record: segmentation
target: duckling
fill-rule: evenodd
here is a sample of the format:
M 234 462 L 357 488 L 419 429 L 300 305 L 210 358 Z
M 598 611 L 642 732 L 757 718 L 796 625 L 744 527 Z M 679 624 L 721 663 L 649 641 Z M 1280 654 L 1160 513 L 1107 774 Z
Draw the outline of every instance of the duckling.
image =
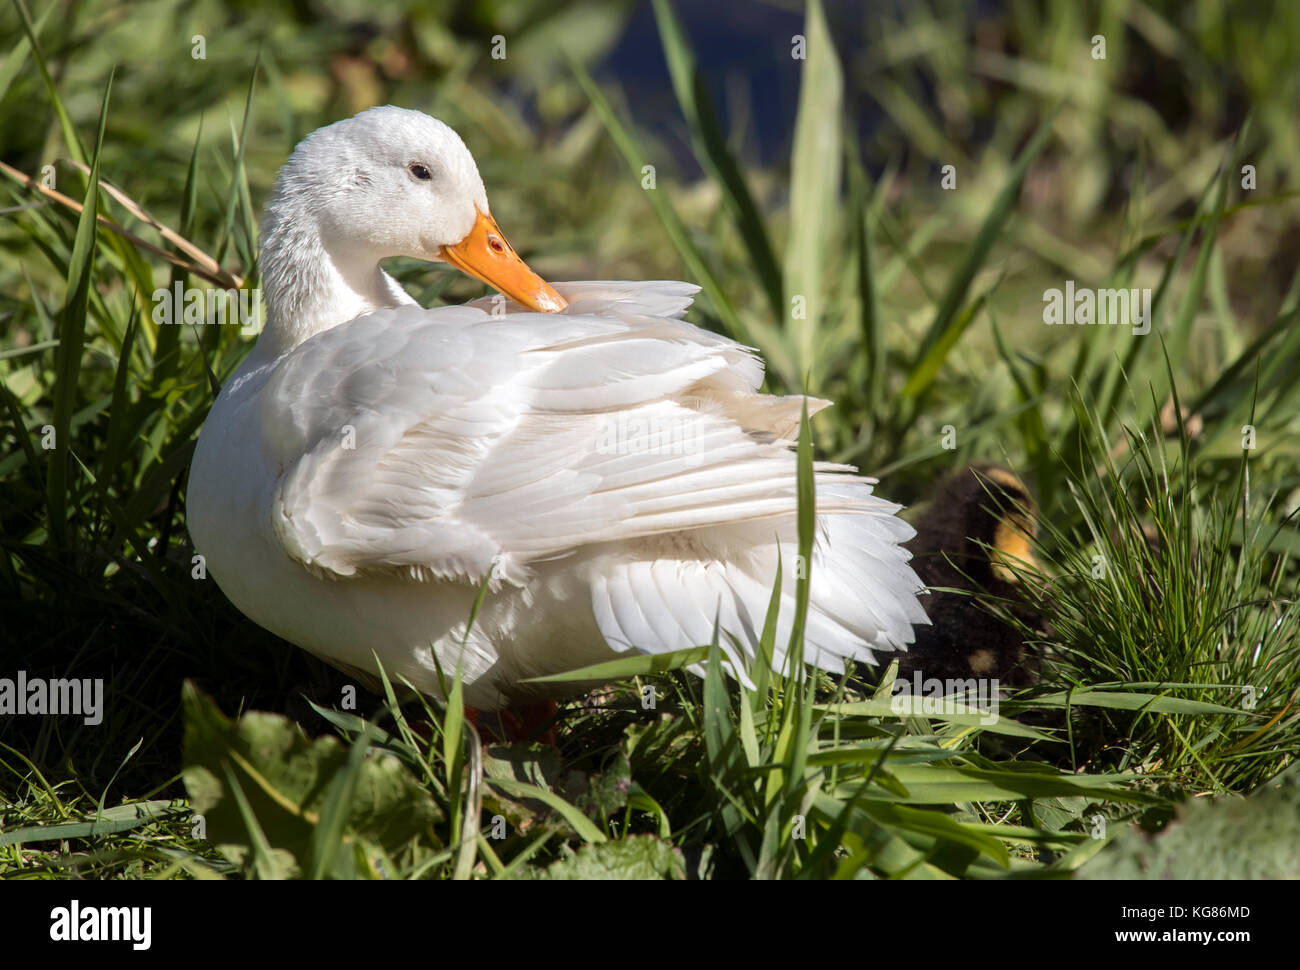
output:
M 1029 628 L 1047 633 L 1046 620 L 1021 602 L 1024 590 L 1017 571 L 1038 568 L 1032 543 L 1037 534 L 1035 505 L 1028 489 L 1010 469 L 985 463 L 971 465 L 940 483 L 915 525 L 917 535 L 905 545 L 913 555 L 912 566 L 931 592 L 922 600 L 932 625 L 916 627 L 916 641 L 899 659 L 899 678 L 910 678 L 915 673 L 942 680 L 975 678 L 996 679 L 1004 686 L 1027 686 L 1038 679 L 1040 661 L 1011 622 L 993 612 L 973 594 L 1011 601 L 1004 606 Z

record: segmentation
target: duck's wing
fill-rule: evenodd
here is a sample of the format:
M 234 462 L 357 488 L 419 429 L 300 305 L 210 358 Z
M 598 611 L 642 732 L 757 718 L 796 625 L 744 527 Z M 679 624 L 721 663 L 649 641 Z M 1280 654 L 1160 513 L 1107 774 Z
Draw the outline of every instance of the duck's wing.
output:
M 432 579 L 526 583 L 532 564 L 588 547 L 790 516 L 797 506 L 795 463 L 789 439 L 796 434 L 804 398 L 759 395 L 762 366 L 750 349 L 677 320 L 696 288 L 678 283 L 596 283 L 558 285 L 571 306 L 561 315 L 524 312 L 490 298 L 462 307 L 428 310 L 402 308 L 378 312 L 307 340 L 280 363 L 262 395 L 262 427 L 281 472 L 270 509 L 277 537 L 287 555 L 316 573 L 339 578 L 385 574 L 416 581 Z M 868 483 L 823 463 L 819 468 L 819 512 L 860 512 L 885 520 L 900 540 L 911 535 L 890 504 L 871 495 Z

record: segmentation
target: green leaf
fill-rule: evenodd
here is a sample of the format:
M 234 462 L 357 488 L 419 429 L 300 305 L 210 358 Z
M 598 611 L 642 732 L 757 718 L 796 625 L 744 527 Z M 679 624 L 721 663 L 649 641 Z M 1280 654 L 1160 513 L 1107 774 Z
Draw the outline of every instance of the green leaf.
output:
M 1020 154 L 1003 186 L 995 198 L 963 260 L 951 277 L 943 299 L 916 354 L 909 383 L 913 394 L 919 394 L 930 382 L 918 379 L 915 373 L 923 364 L 928 369 L 934 366 L 933 351 L 942 344 L 950 349 L 955 342 L 950 336 L 950 330 L 967 327 L 973 314 L 960 314 L 976 274 L 986 261 L 1017 201 L 1030 165 L 1047 144 L 1056 118 L 1060 110 L 1059 104 L 1043 121 Z
M 871 800 L 860 800 L 855 804 L 877 822 L 934 837 L 945 842 L 968 847 L 989 857 L 1004 869 L 1010 867 L 1010 858 L 1006 849 L 997 839 L 978 830 L 969 828 L 940 812 L 918 809 Z
M 1178 714 L 1225 714 L 1244 716 L 1250 713 L 1241 709 L 1200 701 L 1133 691 L 1113 691 L 1081 690 L 1056 693 L 1035 697 L 1029 706 L 1042 707 L 1090 706 L 1122 710 L 1144 710 L 1157 713 Z
M 694 145 L 696 157 L 723 191 L 723 198 L 736 223 L 740 236 L 748 251 L 755 279 L 765 292 L 777 321 L 784 320 L 787 312 L 782 293 L 782 279 L 763 219 L 754 201 L 738 164 L 726 144 L 726 139 L 713 108 L 712 100 L 696 64 L 694 55 L 668 0 L 654 0 L 653 6 L 674 91 L 687 121 Z
M 76 130 L 56 87 L 38 38 L 39 31 L 49 13 L 48 8 L 39 25 L 33 23 L 24 0 L 13 0 L 14 6 L 20 16 L 26 36 L 44 83 L 46 90 L 59 121 L 61 133 L 73 159 L 84 164 L 86 160 L 86 154 L 77 135 Z M 102 118 L 100 139 L 102 143 Z M 90 209 L 93 214 L 98 209 Z
M 187 683 L 183 691 L 185 730 L 183 778 L 195 811 L 205 817 L 208 837 L 233 861 L 240 862 L 257 846 L 259 831 L 269 847 L 294 862 L 296 871 L 318 875 L 333 875 L 339 849 L 362 840 L 393 857 L 441 818 L 441 812 L 396 756 L 382 751 L 367 751 L 362 738 L 349 749 L 331 735 L 310 742 L 292 721 L 278 715 L 252 711 L 231 722 L 212 701 Z M 322 823 L 327 831 L 316 834 Z M 255 820 L 257 832 L 248 823 Z
M 861 345 L 867 372 L 867 397 L 872 415 L 879 414 L 882 408 L 886 387 L 885 365 L 886 357 L 876 278 L 873 265 L 869 191 L 866 174 L 856 155 L 851 153 L 849 157 L 850 222 L 856 286 L 860 310 Z
M 799 675 L 804 654 L 804 634 L 809 603 L 813 548 L 816 523 L 815 471 L 812 455 L 812 439 L 806 397 L 803 402 L 796 456 L 797 466 L 797 531 L 801 569 L 796 571 L 796 611 L 787 648 L 788 667 L 787 676 L 795 677 Z
M 899 764 L 890 767 L 891 774 L 907 789 L 908 796 L 896 800 L 910 804 L 942 805 L 958 802 L 1019 800 L 1030 798 L 1080 795 L 1113 801 L 1149 804 L 1160 803 L 1160 799 L 1155 796 L 1119 788 L 1119 784 L 1132 781 L 1132 777 L 1117 775 L 1072 775 L 956 767 Z
M 790 195 L 790 230 L 784 265 L 785 291 L 792 300 L 802 297 L 804 309 L 803 319 L 787 315 L 793 308 L 783 308 L 794 335 L 799 373 L 812 376 L 823 362 L 816 360 L 817 336 L 821 318 L 826 310 L 826 274 L 829 250 L 837 236 L 842 156 L 841 140 L 843 81 L 836 51 L 819 0 L 809 0 L 806 10 L 806 58 L 803 62 L 791 164 Z
M 368 732 L 362 731 L 354 740 L 344 764 L 329 780 L 324 801 L 317 824 L 313 828 L 310 854 L 311 862 L 308 877 L 315 880 L 333 876 L 345 876 L 355 871 L 350 865 L 342 872 L 336 871 L 336 863 L 349 863 L 352 855 L 346 851 L 339 853 L 344 844 L 348 820 L 368 748 L 371 740 Z
M 574 830 L 585 841 L 591 843 L 607 842 L 607 837 L 582 811 L 554 793 L 538 786 L 508 778 L 494 777 L 484 780 L 490 787 L 497 788 L 519 797 L 539 800 L 557 812 Z
M 699 663 L 708 657 L 710 648 L 707 645 L 670 652 L 654 654 L 639 654 L 600 663 L 557 674 L 525 679 L 521 683 L 536 683 L 626 680 L 634 677 L 658 674 Z
M 679 851 L 667 842 L 650 835 L 637 835 L 614 841 L 581 846 L 576 852 L 567 849 L 564 857 L 543 870 L 524 870 L 519 878 L 539 879 L 588 880 L 684 880 L 686 876 L 685 862 Z
M 738 339 L 755 342 L 750 330 L 737 314 L 733 302 L 722 288 L 700 249 L 691 239 L 663 189 L 646 190 L 647 198 L 686 267 L 708 296 L 729 332 Z M 572 60 L 571 65 L 580 84 L 635 178 L 641 179 L 643 166 L 647 165 L 647 153 L 642 149 L 632 132 L 622 122 L 608 101 L 581 64 Z
M 32 26 L 30 35 L 22 37 L 0 62 L 0 100 L 4 97 L 11 83 L 23 66 L 32 47 L 33 38 L 38 38 L 47 19 L 56 8 L 51 4 L 45 11 L 37 22 Z
M 667 813 L 657 801 L 633 781 L 626 802 L 630 808 L 649 813 L 656 817 L 658 824 L 658 833 L 659 837 L 666 840 L 672 838 L 672 829 L 670 819 Z
M 50 840 L 89 839 L 130 831 L 165 819 L 190 814 L 189 808 L 164 798 L 115 806 L 95 814 L 89 820 L 19 828 L 0 834 L 0 847 Z
M 986 295 L 982 294 L 973 301 L 943 330 L 938 339 L 914 364 L 901 393 L 905 397 L 911 398 L 918 397 L 932 384 L 949 353 L 979 314 L 984 305 Z
M 245 155 L 249 122 L 252 112 L 254 94 L 260 57 L 260 51 L 250 74 L 241 125 L 238 135 L 234 138 L 235 146 L 234 166 L 227 192 L 221 233 L 213 258 L 220 264 L 223 260 L 233 231 L 236 208 L 245 177 Z
M 101 105 L 96 146 L 82 212 L 78 220 L 73 249 L 68 265 L 67 296 L 62 315 L 56 359 L 56 383 L 53 412 L 55 443 L 47 478 L 47 504 L 50 535 L 59 548 L 67 545 L 68 485 L 72 414 L 76 404 L 83 346 L 96 247 L 99 180 L 99 155 L 103 140 L 113 79 L 110 74 Z
M 1085 879 L 1167 880 L 1174 879 L 1220 880 L 1231 879 L 1295 879 L 1300 872 L 1300 785 L 1293 784 L 1272 788 L 1263 788 L 1246 798 L 1234 796 L 1190 800 L 1179 807 L 1177 819 L 1153 838 L 1134 826 L 1126 826 L 1094 859 L 1081 867 L 1077 877 Z
M 942 712 L 928 710 L 927 702 L 933 703 L 929 698 L 911 695 L 898 695 L 890 698 L 875 698 L 858 702 L 816 705 L 817 709 L 839 716 L 890 717 L 894 718 L 921 717 L 996 734 L 1027 738 L 1042 741 L 1055 741 L 1060 740 L 1052 735 L 974 705 L 945 699 Z M 995 718 L 989 723 L 983 723 L 991 717 Z

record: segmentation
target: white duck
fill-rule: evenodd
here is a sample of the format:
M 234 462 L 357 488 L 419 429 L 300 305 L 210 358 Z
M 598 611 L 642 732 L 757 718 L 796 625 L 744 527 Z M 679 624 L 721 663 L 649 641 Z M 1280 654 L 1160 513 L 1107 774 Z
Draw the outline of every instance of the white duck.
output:
M 188 521 L 195 547 L 229 600 L 261 626 L 344 669 L 374 672 L 373 650 L 390 676 L 441 696 L 438 665 L 449 677 L 461 663 L 467 704 L 490 710 L 555 694 L 523 680 L 615 658 L 628 650 L 663 652 L 709 643 L 717 617 L 729 668 L 744 673 L 764 621 L 780 558 L 785 575 L 777 645 L 786 644 L 794 614 L 796 463 L 792 448 L 804 399 L 760 394 L 762 364 L 748 348 L 680 321 L 697 287 L 677 282 L 574 282 L 551 288 L 518 257 L 495 225 L 474 159 L 455 131 L 420 112 L 382 106 L 316 131 L 300 143 L 277 178 L 261 231 L 266 322 L 255 349 L 217 398 L 198 441 L 189 480 Z M 813 559 L 804 660 L 838 673 L 845 658 L 873 663 L 875 652 L 906 649 L 914 624 L 927 622 L 903 542 L 914 533 L 853 469 L 819 463 L 817 477 L 818 539 Z M 453 308 L 423 309 L 378 264 L 393 255 L 445 261 L 504 293 Z M 476 595 L 487 577 L 490 591 L 471 629 L 466 629 Z

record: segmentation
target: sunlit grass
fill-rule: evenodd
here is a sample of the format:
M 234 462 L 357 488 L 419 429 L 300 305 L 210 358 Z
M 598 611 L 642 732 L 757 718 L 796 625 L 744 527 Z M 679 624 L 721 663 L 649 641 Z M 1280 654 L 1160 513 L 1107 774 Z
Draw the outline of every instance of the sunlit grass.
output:
M 683 183 L 671 149 L 592 65 L 619 12 L 586 12 L 589 47 L 496 66 L 476 44 L 412 17 L 357 55 L 340 20 L 304 32 L 289 11 L 213 20 L 210 65 L 192 61 L 180 5 L 160 5 L 146 18 L 95 4 L 68 18 L 18 2 L 0 12 L 0 118 L 6 163 L 38 181 L 46 163 L 81 214 L 5 176 L 0 267 L 0 640 L 5 674 L 105 676 L 114 699 L 100 727 L 51 718 L 0 725 L 0 868 L 7 876 L 496 878 L 623 873 L 678 877 L 1067 877 L 1102 848 L 1093 820 L 1163 822 L 1188 795 L 1251 791 L 1293 762 L 1299 742 L 1300 273 L 1281 257 L 1295 221 L 1294 10 L 1267 26 L 1174 18 L 1160 6 L 1133 5 L 1128 22 L 1095 24 L 1066 3 L 972 25 L 941 3 L 864 24 L 867 75 L 810 5 L 807 62 L 780 65 L 801 92 L 788 169 L 752 165 L 722 120 L 672 4 L 653 5 L 684 136 L 704 177 Z M 936 478 L 977 458 L 1010 463 L 1035 482 L 1043 514 L 1038 571 L 1023 571 L 1025 593 L 1049 621 L 1044 683 L 1002 703 L 1002 721 L 985 728 L 969 712 L 930 717 L 889 707 L 890 674 L 801 677 L 755 666 L 750 689 L 722 676 L 716 643 L 681 657 L 616 660 L 619 684 L 561 710 L 561 748 L 481 746 L 458 701 L 408 700 L 398 684 L 346 706 L 348 679 L 258 629 L 194 576 L 182 509 L 191 448 L 215 391 L 251 346 L 235 327 L 161 327 L 152 320 L 153 289 L 236 275 L 256 287 L 256 217 L 273 174 L 299 136 L 379 99 L 429 109 L 462 131 L 481 162 L 497 216 L 531 264 L 555 278 L 686 277 L 705 287 L 692 319 L 760 348 L 775 392 L 809 391 L 838 403 L 801 436 L 801 545 L 810 544 L 811 447 L 879 475 L 888 498 L 916 502 Z M 1044 327 L 1041 293 L 1070 279 L 1095 287 L 1151 287 L 1153 329 Z M 454 274 L 400 260 L 394 271 L 426 305 L 474 297 L 482 288 Z M 1170 123 L 1142 99 L 1152 58 L 1186 73 L 1185 117 Z M 108 191 L 111 183 L 215 263 L 217 274 Z M 320 799 L 300 802 L 290 767 L 331 765 Z M 240 746 L 253 736 L 282 743 L 282 760 L 253 761 Z M 174 256 L 171 263 L 91 217 L 97 213 Z M 1112 41 L 1106 62 L 1089 60 L 1084 39 L 1102 29 Z M 849 121 L 866 98 L 884 114 L 865 134 Z M 189 798 L 226 798 L 197 825 Z M 1250 121 L 1221 90 L 1234 77 Z M 939 188 L 943 164 L 956 166 L 957 190 Z M 575 28 L 538 14 L 535 31 Z M 675 669 L 703 661 L 705 679 Z

